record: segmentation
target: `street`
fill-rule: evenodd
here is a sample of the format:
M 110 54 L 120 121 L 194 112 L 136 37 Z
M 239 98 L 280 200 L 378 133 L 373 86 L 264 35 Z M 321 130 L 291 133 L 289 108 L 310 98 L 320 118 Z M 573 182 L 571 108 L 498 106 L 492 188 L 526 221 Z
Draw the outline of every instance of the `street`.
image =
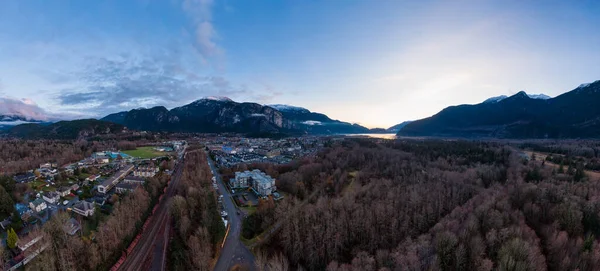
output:
M 251 270 L 255 270 L 254 263 L 254 256 L 244 244 L 240 240 L 242 221 L 239 215 L 237 215 L 237 210 L 232 198 L 230 192 L 225 185 L 212 160 L 208 156 L 208 161 L 212 172 L 216 179 L 219 188 L 219 192 L 223 195 L 223 202 L 225 209 L 228 214 L 228 221 L 230 228 L 224 244 L 221 250 L 220 256 L 214 268 L 215 271 L 227 271 L 236 265 L 248 267 Z

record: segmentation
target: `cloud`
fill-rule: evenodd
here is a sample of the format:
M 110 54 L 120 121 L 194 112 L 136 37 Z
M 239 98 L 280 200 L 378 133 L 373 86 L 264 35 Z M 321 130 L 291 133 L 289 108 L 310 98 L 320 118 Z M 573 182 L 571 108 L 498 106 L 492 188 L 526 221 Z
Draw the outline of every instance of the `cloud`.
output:
M 36 104 L 30 99 L 23 99 L 19 100 L 6 97 L 0 97 L 0 115 L 16 116 L 20 116 L 25 118 L 29 120 L 41 120 L 45 121 L 51 118 L 50 114 Z
M 111 59 L 107 58 L 89 59 L 87 67 L 79 76 L 82 87 L 67 89 L 63 89 L 56 94 L 55 98 L 62 106 L 76 110 L 85 110 L 99 116 L 106 114 L 138 107 L 150 107 L 160 105 L 168 107 L 179 106 L 203 96 L 215 95 L 233 97 L 250 94 L 249 89 L 244 85 L 235 85 L 225 78 L 220 76 L 202 76 L 189 69 L 178 60 L 178 56 L 167 54 L 165 55 L 156 55 L 149 58 L 119 58 Z
M 184 0 L 182 4 L 182 8 L 187 15 L 191 19 L 195 29 L 194 34 L 195 47 L 201 56 L 203 61 L 208 62 L 209 59 L 222 55 L 223 50 L 215 41 L 218 36 L 212 21 L 212 12 L 213 0 Z

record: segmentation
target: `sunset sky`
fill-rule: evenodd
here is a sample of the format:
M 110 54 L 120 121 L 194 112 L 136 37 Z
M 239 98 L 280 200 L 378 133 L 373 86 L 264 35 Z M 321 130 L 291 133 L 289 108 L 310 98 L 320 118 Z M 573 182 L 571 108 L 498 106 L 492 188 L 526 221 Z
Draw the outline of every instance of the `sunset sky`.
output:
M 290 104 L 326 114 L 332 118 L 359 123 L 368 127 L 388 127 L 403 121 L 427 117 L 450 105 L 481 102 L 489 97 L 514 94 L 521 90 L 555 96 L 600 78 L 600 3 L 596 1 L 412 1 L 389 0 L 361 1 L 342 0 L 320 1 L 240 1 L 180 0 L 48 1 L 4 0 L 0 3 L 0 111 L 20 107 L 35 114 L 45 114 L 54 118 L 102 117 L 107 114 L 135 108 L 162 105 L 170 108 L 186 104 L 204 96 L 226 96 L 236 101 L 251 101 L 263 104 Z

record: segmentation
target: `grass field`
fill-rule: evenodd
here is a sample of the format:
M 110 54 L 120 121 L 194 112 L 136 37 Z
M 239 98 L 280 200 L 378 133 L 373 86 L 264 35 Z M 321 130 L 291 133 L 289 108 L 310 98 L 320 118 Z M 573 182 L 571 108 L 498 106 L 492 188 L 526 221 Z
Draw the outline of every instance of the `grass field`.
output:
M 167 155 L 169 153 L 165 152 L 161 152 L 155 151 L 153 148 L 155 147 L 141 147 L 134 150 L 122 151 L 124 153 L 130 156 L 140 158 L 153 158 Z

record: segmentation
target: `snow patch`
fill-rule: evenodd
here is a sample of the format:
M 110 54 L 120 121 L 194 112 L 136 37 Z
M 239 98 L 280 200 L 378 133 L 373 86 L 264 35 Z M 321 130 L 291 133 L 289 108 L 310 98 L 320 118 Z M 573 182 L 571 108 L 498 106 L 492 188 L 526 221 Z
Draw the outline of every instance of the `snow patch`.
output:
M 266 117 L 266 115 L 264 114 L 258 113 L 254 113 L 250 115 L 253 117 Z
M 279 111 L 310 111 L 305 108 L 294 106 L 282 104 L 272 104 L 270 105 L 266 105 L 268 106 L 275 109 Z
M 551 99 L 551 97 L 547 95 L 543 94 L 526 94 L 530 97 L 529 98 L 535 99 L 539 99 L 544 100 Z
M 507 96 L 505 95 L 500 95 L 502 96 L 493 97 L 485 100 L 483 103 L 496 103 L 507 98 Z
M 197 102 L 202 101 L 208 101 L 206 100 L 212 101 L 229 102 L 234 102 L 230 98 L 222 96 L 206 96 L 208 97 L 204 97 L 197 101 Z
M 596 83 L 600 83 L 600 80 L 597 80 L 591 83 L 587 83 L 581 84 L 576 88 L 579 89 L 585 88 L 591 85 Z
M 306 125 L 312 125 L 310 126 L 317 125 L 322 125 L 322 122 L 319 121 L 310 120 L 302 122 L 302 123 Z

